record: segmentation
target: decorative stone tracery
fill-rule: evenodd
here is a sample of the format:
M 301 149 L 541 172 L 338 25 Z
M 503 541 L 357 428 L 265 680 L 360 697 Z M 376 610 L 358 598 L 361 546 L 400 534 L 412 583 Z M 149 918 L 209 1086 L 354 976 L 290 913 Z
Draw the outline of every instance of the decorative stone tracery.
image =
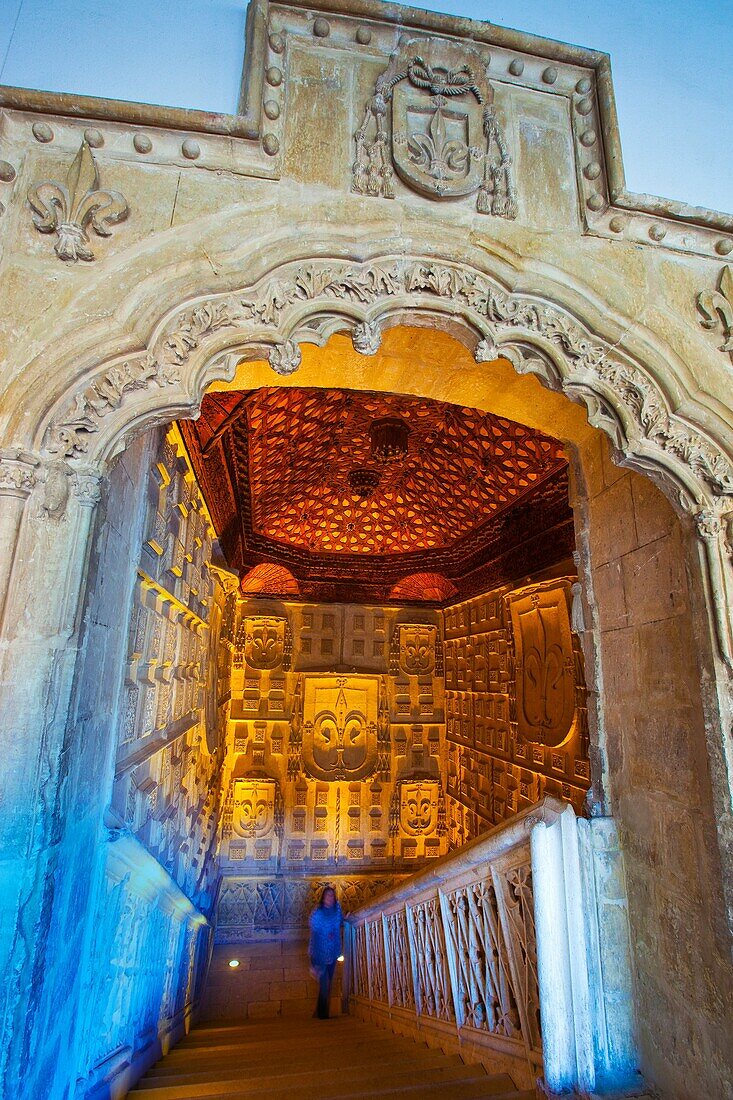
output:
M 219 294 L 172 312 L 154 333 L 146 351 L 111 361 L 97 374 L 87 378 L 75 395 L 57 401 L 41 425 L 37 445 L 48 454 L 89 461 L 112 453 L 131 422 L 138 423 L 158 410 L 193 410 L 205 385 L 214 377 L 231 378 L 235 369 L 234 348 L 242 357 L 259 358 L 265 349 L 306 341 L 322 344 L 334 333 L 368 322 L 383 327 L 413 314 L 450 327 L 485 360 L 486 340 L 521 373 L 534 373 L 547 385 L 585 403 L 591 423 L 609 434 L 625 463 L 657 478 L 685 511 L 707 509 L 720 516 L 726 513 L 733 488 L 733 465 L 729 456 L 698 428 L 675 411 L 649 370 L 618 345 L 612 346 L 564 308 L 529 293 L 509 293 L 496 280 L 470 264 L 424 257 L 388 255 L 359 263 L 335 257 L 285 263 L 247 289 Z M 703 542 L 713 594 L 712 604 L 721 656 L 733 667 L 732 630 L 721 585 L 726 583 L 730 565 L 721 536 Z

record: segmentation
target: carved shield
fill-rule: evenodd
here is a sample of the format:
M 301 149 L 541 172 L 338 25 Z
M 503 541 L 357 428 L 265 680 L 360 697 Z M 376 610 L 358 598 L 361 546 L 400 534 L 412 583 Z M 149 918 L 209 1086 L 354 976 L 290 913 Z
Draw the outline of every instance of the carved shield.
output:
M 336 676 L 307 676 L 305 680 L 302 756 L 306 772 L 312 777 L 327 781 L 364 779 L 374 771 L 377 759 L 378 682 L 376 677 Z
M 486 143 L 483 128 L 482 107 L 471 87 L 466 88 L 461 81 L 473 76 L 466 65 L 460 70 L 450 70 L 446 67 L 428 65 L 419 57 L 413 57 L 408 65 L 408 78 L 395 85 L 392 95 L 392 124 L 393 158 L 396 170 L 405 183 L 431 198 L 454 198 L 471 194 L 481 186 Z
M 258 839 L 268 836 L 273 831 L 275 806 L 275 780 L 249 779 L 234 780 L 232 827 L 234 834 L 240 837 Z
M 568 736 L 574 716 L 575 689 L 572 643 L 565 586 L 556 586 L 551 588 L 535 590 L 509 599 L 516 655 L 516 686 L 518 735 L 528 741 L 557 746 Z
M 435 649 L 438 629 L 434 626 L 406 624 L 400 627 L 400 666 L 405 675 L 429 675 L 435 667 Z
M 405 780 L 400 785 L 400 825 L 403 832 L 411 836 L 421 836 L 433 834 L 437 828 L 438 818 L 439 784 L 438 780 L 423 780 L 415 781 Z
M 245 618 L 245 660 L 252 669 L 269 670 L 279 667 L 283 662 L 286 620 L 270 617 L 259 616 Z

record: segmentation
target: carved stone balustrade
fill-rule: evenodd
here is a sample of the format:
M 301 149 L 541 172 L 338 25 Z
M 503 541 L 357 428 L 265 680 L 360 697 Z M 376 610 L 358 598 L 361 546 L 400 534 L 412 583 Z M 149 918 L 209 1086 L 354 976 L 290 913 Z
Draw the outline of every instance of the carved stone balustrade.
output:
M 606 818 L 579 820 L 571 807 L 548 795 L 541 802 L 390 890 L 350 915 L 345 990 L 354 1013 L 403 1033 L 417 1034 L 427 1044 L 454 1047 L 466 1055 L 509 1070 L 520 1088 L 531 1087 L 536 1081 L 545 1095 L 596 1095 L 638 1084 L 631 974 L 618 960 L 630 958 L 624 872 L 614 822 Z

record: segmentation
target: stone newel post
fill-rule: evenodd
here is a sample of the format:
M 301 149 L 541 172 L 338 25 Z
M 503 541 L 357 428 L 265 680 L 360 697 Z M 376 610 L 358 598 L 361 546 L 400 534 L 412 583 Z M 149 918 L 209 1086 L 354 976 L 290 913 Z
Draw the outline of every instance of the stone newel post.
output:
M 624 870 L 613 818 L 577 819 L 570 806 L 554 824 L 538 823 L 531 835 L 531 844 L 545 1086 L 548 1096 L 602 1094 L 639 1084 L 634 1018 L 630 939 Z

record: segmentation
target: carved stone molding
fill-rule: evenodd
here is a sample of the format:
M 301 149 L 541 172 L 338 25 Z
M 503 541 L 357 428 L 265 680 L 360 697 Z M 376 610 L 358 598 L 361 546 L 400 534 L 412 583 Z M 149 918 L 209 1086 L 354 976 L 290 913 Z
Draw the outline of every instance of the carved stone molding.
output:
M 24 498 L 28 497 L 35 487 L 37 480 L 37 471 L 40 461 L 38 457 L 19 449 L 5 449 L 0 452 L 0 495 Z
M 352 340 L 354 348 L 358 353 L 365 355 L 373 355 L 377 353 L 381 345 L 382 339 L 382 334 L 380 326 L 376 324 L 368 322 L 362 322 L 355 326 L 352 333 Z
M 721 272 L 718 290 L 713 292 L 705 291 L 698 294 L 697 301 L 697 307 L 701 317 L 700 322 L 703 327 L 710 330 L 721 329 L 725 341 L 719 347 L 720 351 L 729 353 L 733 359 L 733 268 L 726 265 Z
M 269 361 L 273 370 L 280 376 L 288 376 L 296 372 L 301 365 L 302 357 L 300 348 L 296 342 L 289 340 L 274 346 L 269 353 Z
M 90 224 L 97 235 L 107 237 L 111 235 L 109 226 L 125 219 L 129 211 L 128 202 L 120 192 L 101 188 L 98 169 L 88 143 L 85 139 L 69 169 L 64 183 L 52 180 L 43 180 L 33 185 L 28 192 L 28 200 L 33 212 L 33 222 L 38 231 L 44 233 L 56 233 L 58 239 L 54 247 L 55 254 L 63 261 L 75 262 L 79 259 L 91 261 L 95 258 L 90 246 L 87 228 Z
M 416 309 L 463 320 L 479 337 L 478 354 L 508 358 L 520 373 L 537 373 L 546 384 L 586 403 L 593 423 L 609 432 L 628 459 L 647 471 L 653 466 L 674 469 L 674 480 L 686 482 L 692 501 L 733 494 L 733 466 L 729 458 L 699 430 L 670 409 L 663 391 L 648 371 L 591 332 L 566 310 L 530 295 L 509 294 L 486 274 L 464 264 L 400 257 L 360 263 L 325 259 L 284 265 L 248 289 L 226 294 L 186 307 L 173 315 L 148 352 L 107 366 L 52 421 L 46 436 L 46 449 L 56 455 L 76 458 L 87 451 L 92 433 L 99 432 L 103 418 L 141 392 L 167 387 L 190 404 L 188 389 L 181 395 L 181 367 L 216 338 L 221 349 L 222 333 L 227 330 L 228 346 L 243 351 L 249 344 L 255 357 L 263 339 L 274 343 L 269 360 L 278 372 L 288 374 L 300 363 L 299 335 L 322 343 L 335 331 L 360 330 L 367 308 L 373 318 L 369 326 L 381 326 L 374 307 L 389 315 Z M 317 334 L 306 328 L 308 316 L 329 317 Z

